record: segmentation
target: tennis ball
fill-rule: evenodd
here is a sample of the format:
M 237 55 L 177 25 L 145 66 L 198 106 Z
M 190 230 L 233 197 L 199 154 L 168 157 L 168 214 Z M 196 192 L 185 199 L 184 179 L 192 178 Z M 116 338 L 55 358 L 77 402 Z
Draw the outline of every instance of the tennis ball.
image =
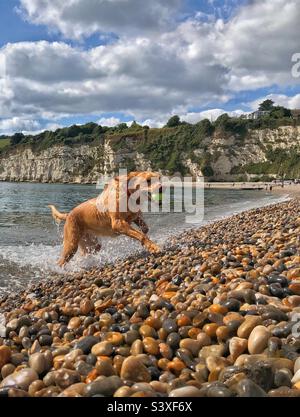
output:
M 153 193 L 152 195 L 152 199 L 155 201 L 160 202 L 162 201 L 162 194 L 160 193 Z

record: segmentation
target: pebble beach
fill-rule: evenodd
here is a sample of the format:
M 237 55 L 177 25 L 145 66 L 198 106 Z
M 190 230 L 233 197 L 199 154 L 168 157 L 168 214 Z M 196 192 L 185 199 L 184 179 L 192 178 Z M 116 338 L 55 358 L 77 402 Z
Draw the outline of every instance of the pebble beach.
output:
M 49 278 L 18 293 L 0 298 L 0 397 L 224 397 L 300 397 L 300 200 L 296 198 L 290 201 L 244 212 L 185 233 L 172 239 L 159 254 L 151 255 L 145 252 L 131 258 L 85 272 Z

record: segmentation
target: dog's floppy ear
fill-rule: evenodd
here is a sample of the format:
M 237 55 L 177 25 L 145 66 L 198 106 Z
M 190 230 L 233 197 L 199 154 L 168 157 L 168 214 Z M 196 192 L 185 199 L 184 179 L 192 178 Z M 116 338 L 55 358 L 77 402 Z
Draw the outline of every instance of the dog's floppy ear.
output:
M 113 179 L 114 188 L 115 188 L 117 192 L 128 192 L 128 179 L 127 175 L 120 175 L 122 176 L 118 176 Z
M 132 174 L 128 176 L 127 180 L 127 184 L 128 192 L 131 194 L 137 191 L 139 186 L 141 185 L 141 181 L 143 180 L 139 175 L 133 175 L 138 173 L 130 173 Z

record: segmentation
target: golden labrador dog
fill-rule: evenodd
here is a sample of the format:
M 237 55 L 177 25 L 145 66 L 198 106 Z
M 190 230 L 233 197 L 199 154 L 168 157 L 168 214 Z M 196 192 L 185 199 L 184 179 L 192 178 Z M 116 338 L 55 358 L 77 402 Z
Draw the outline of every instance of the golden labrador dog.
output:
M 153 193 L 162 193 L 162 187 L 159 174 L 151 172 L 133 172 L 127 175 L 123 175 L 116 177 L 107 184 L 99 197 L 87 201 L 74 208 L 70 213 L 61 213 L 52 205 L 49 206 L 56 221 L 66 221 L 64 228 L 64 233 L 63 252 L 58 264 L 63 267 L 75 254 L 79 247 L 82 254 L 97 252 L 101 249 L 101 245 L 98 243 L 97 236 L 115 236 L 121 234 L 128 236 L 139 241 L 146 249 L 152 253 L 159 252 L 160 248 L 156 244 L 151 241 L 147 235 L 149 229 L 142 216 L 140 206 L 142 198 L 148 202 Z M 131 226 L 133 222 L 140 230 Z

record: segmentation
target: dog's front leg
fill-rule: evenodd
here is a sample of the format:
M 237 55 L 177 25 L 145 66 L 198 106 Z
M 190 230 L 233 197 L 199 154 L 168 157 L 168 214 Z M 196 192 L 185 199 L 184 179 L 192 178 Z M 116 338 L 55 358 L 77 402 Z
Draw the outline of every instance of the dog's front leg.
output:
M 123 220 L 116 219 L 112 221 L 112 227 L 115 232 L 126 235 L 139 241 L 140 241 L 143 246 L 152 253 L 160 252 L 160 250 L 159 246 L 152 242 L 144 233 L 133 228 L 127 222 Z
M 137 217 L 134 221 L 135 224 L 141 229 L 144 234 L 147 234 L 149 230 L 149 228 L 144 219 L 143 218 L 141 213 L 139 213 Z

